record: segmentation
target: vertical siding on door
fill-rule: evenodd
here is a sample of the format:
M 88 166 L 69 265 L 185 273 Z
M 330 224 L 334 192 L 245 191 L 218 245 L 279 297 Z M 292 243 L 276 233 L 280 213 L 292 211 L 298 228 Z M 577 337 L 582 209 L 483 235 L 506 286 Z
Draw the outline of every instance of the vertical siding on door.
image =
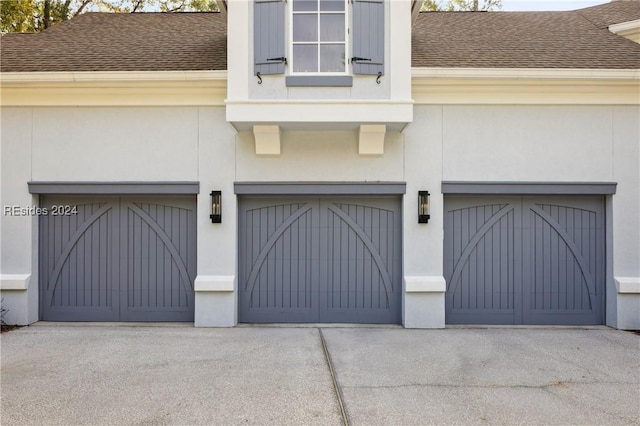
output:
M 537 197 L 533 198 L 447 197 L 445 209 L 445 277 L 447 281 L 446 307 L 447 323 L 518 324 L 601 324 L 603 320 L 604 258 L 604 211 L 602 197 Z
M 50 210 L 53 205 L 77 206 L 77 214 L 65 216 L 41 216 L 40 221 L 40 265 L 41 317 L 45 320 L 72 321 L 193 321 L 193 286 L 196 270 L 196 241 L 195 200 L 182 198 L 148 198 L 145 203 L 127 198 L 108 197 L 93 200 L 86 197 L 43 197 L 42 206 Z
M 514 265 L 515 261 L 514 242 L 514 207 L 507 203 L 487 204 L 457 209 L 453 207 L 449 210 L 445 230 L 447 237 L 445 244 L 445 275 L 449 277 L 447 292 L 447 308 L 452 316 L 459 315 L 462 322 L 465 317 L 481 314 L 491 322 L 503 321 L 507 318 L 512 321 L 514 306 Z
M 396 323 L 400 321 L 401 260 L 399 199 L 346 199 L 341 202 L 321 198 L 305 199 L 297 197 L 282 200 L 242 197 L 239 203 L 239 267 L 240 299 L 239 318 L 241 322 L 339 322 Z
M 601 315 L 602 288 L 601 284 L 604 266 L 603 249 L 603 215 L 601 199 L 586 199 L 576 206 L 524 201 L 524 208 L 530 218 L 531 232 L 531 268 L 530 272 L 531 280 L 530 292 L 525 300 L 525 316 L 531 321 L 538 323 L 548 323 L 554 318 L 579 315 L 588 319 L 592 314 Z
M 311 294 L 314 268 L 312 267 L 314 247 L 317 241 L 312 228 L 313 216 L 311 207 L 305 202 L 295 203 L 285 202 L 259 207 L 259 202 L 253 204 L 240 213 L 241 234 L 240 239 L 239 277 L 242 284 L 241 303 L 246 309 L 241 310 L 241 319 L 248 321 L 255 321 L 255 316 L 268 315 L 281 309 L 286 309 L 297 314 L 303 314 L 313 308 Z
M 390 309 L 395 300 L 394 277 L 395 260 L 394 242 L 397 238 L 393 211 L 363 205 L 331 203 L 327 211 L 328 237 L 327 250 L 328 270 L 327 291 L 329 295 L 327 302 L 327 309 L 367 310 Z
M 124 315 L 128 320 L 148 320 L 153 317 L 182 316 L 187 320 L 192 320 L 193 292 L 192 284 L 195 272 L 189 264 L 190 257 L 195 254 L 192 248 L 196 246 L 195 214 L 193 210 L 176 205 L 152 203 L 125 202 L 122 207 L 125 217 L 121 234 L 124 241 L 122 256 L 126 261 L 126 299 L 123 304 L 126 308 Z
M 39 269 L 41 280 L 41 310 L 46 319 L 57 320 L 68 318 L 72 320 L 82 320 L 89 311 L 95 312 L 95 318 L 103 320 L 117 320 L 117 312 L 113 308 L 112 278 L 113 248 L 114 204 L 107 202 L 94 202 L 96 203 L 76 204 L 77 214 L 67 215 L 56 215 L 50 214 L 39 218 L 40 232 Z M 66 200 L 61 200 L 58 204 L 42 204 L 51 214 L 53 205 L 69 205 Z

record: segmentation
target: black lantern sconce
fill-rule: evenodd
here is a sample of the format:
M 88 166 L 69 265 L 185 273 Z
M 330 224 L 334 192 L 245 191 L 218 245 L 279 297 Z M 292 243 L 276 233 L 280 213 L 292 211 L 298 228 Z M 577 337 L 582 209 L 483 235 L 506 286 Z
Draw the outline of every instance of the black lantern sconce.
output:
M 213 191 L 210 193 L 211 199 L 211 214 L 210 216 L 212 223 L 221 223 L 221 191 Z
M 419 191 L 418 196 L 418 223 L 428 223 L 430 218 L 429 209 L 429 197 L 430 195 L 428 191 Z

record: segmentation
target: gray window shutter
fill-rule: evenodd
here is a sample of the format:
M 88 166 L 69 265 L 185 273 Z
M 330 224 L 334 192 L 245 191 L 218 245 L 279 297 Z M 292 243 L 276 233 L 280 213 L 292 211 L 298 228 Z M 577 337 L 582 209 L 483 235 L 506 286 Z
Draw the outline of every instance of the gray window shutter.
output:
M 285 0 L 254 0 L 254 56 L 255 66 L 254 73 L 263 75 L 284 73 L 286 61 L 285 54 Z
M 353 0 L 353 53 L 352 62 L 354 74 L 359 74 L 376 75 L 379 73 L 384 73 L 384 42 L 385 38 L 384 17 L 384 0 Z

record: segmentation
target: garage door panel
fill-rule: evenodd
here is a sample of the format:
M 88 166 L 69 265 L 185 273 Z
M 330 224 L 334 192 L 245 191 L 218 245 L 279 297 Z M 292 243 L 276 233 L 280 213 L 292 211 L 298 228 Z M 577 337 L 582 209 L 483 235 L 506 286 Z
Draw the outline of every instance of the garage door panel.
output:
M 122 215 L 121 238 L 123 242 L 121 253 L 123 266 L 122 277 L 126 290 L 122 295 L 122 320 L 133 321 L 154 321 L 158 318 L 174 321 L 193 321 L 194 290 L 192 285 L 195 271 L 189 269 L 188 259 L 196 244 L 195 221 L 195 211 L 178 200 L 170 202 L 155 200 L 144 200 L 148 202 L 122 202 Z
M 515 237 L 513 230 L 516 226 L 516 207 L 508 200 L 487 204 L 485 200 L 463 200 L 448 201 L 445 249 L 445 273 L 448 278 L 446 303 L 448 312 L 448 322 L 453 323 L 464 323 L 474 316 L 495 316 L 499 318 L 510 317 L 513 322 L 514 311 L 515 273 L 516 253 L 513 249 Z
M 398 200 L 342 198 L 336 199 L 291 197 L 283 200 L 270 200 L 266 198 L 241 198 L 239 203 L 240 255 L 240 321 L 257 322 L 398 322 L 400 318 L 399 302 L 400 262 L 400 215 L 397 209 Z
M 386 309 L 390 308 L 389 293 L 386 288 L 380 273 L 378 273 L 374 262 L 370 261 L 357 261 L 354 265 L 354 272 L 351 280 L 338 276 L 332 272 L 337 262 L 332 262 L 332 266 L 328 267 L 327 281 L 328 285 L 328 297 L 326 305 L 329 309 L 350 309 L 367 308 Z M 362 271 L 359 275 L 355 274 L 355 270 Z
M 369 226 L 368 234 L 364 228 L 350 216 L 334 209 L 329 206 L 327 239 L 328 261 L 327 268 L 329 272 L 331 289 L 340 293 L 344 290 L 347 294 L 358 293 L 361 297 L 348 297 L 340 302 L 345 308 L 354 307 L 372 307 L 374 298 L 379 298 L 378 294 L 382 294 L 386 306 L 388 296 L 393 293 L 393 285 L 389 270 L 393 268 L 393 259 L 388 259 L 388 254 L 393 252 L 393 232 L 391 228 L 381 227 L 377 228 L 377 246 L 370 237 L 372 231 Z M 361 213 L 367 212 L 366 218 L 370 218 L 373 209 L 360 206 L 348 206 L 355 214 L 359 208 Z M 354 215 L 361 223 L 365 223 L 365 215 Z M 333 274 L 334 270 L 342 271 L 340 275 Z M 384 211 L 382 215 L 387 216 L 389 212 Z M 380 212 L 376 212 L 376 217 L 380 216 Z M 379 279 L 373 281 L 373 276 Z M 338 307 L 332 302 L 333 307 Z
M 195 200 L 144 198 L 144 202 L 116 197 L 92 200 L 87 197 L 44 197 L 42 206 L 65 205 L 76 206 L 77 214 L 66 216 L 42 216 L 40 222 L 40 256 L 42 303 L 42 318 L 46 320 L 76 321 L 193 321 L 193 281 L 196 269 Z M 62 267 L 50 265 L 63 262 Z
M 556 324 L 588 324 L 599 323 L 602 313 L 602 282 L 604 259 L 602 251 L 604 218 L 602 200 L 597 198 L 574 199 L 573 203 L 557 199 L 539 201 L 525 200 L 523 207 L 531 228 L 527 245 L 530 252 L 530 290 L 525 301 L 524 318 L 528 323 L 547 324 L 554 320 Z
M 40 252 L 41 302 L 41 312 L 47 320 L 62 320 L 69 318 L 76 320 L 112 320 L 118 317 L 113 305 L 112 282 L 113 239 L 111 231 L 114 224 L 113 204 L 109 201 L 95 200 L 91 202 L 75 203 L 66 198 L 44 199 L 40 206 L 50 213 L 40 217 Z M 75 213 L 59 214 L 60 206 L 68 206 L 75 207 Z
M 242 289 L 240 296 L 242 308 L 239 313 L 240 320 L 249 322 L 260 321 L 278 321 L 282 311 L 288 311 L 301 321 L 317 312 L 317 305 L 312 304 L 313 260 L 314 242 L 318 240 L 312 225 L 314 218 L 312 207 L 306 200 L 276 200 L 257 199 L 243 201 L 240 205 L 239 228 L 243 230 L 239 243 L 239 276 Z
M 501 199 L 490 197 L 448 197 L 446 201 L 445 236 L 445 276 L 447 280 L 447 323 L 564 324 L 598 324 L 602 323 L 604 276 L 604 216 L 602 197 L 514 197 Z M 505 317 L 497 313 L 504 308 Z
M 321 249 L 326 253 L 327 264 L 321 268 L 321 281 L 327 284 L 327 291 L 321 294 L 321 317 L 329 321 L 352 322 L 381 322 L 396 322 L 397 289 L 393 287 L 400 281 L 393 277 L 399 270 L 396 264 L 398 250 L 395 246 L 398 236 L 397 214 L 380 200 L 374 204 L 368 199 L 354 199 L 347 202 L 321 201 L 321 210 L 324 214 L 322 225 L 327 224 L 322 243 L 327 245 Z

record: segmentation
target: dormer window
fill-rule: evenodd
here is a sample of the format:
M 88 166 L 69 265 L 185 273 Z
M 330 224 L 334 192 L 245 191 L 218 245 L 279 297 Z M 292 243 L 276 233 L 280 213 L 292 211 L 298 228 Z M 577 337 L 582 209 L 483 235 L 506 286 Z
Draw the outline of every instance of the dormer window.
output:
M 293 0 L 292 4 L 291 27 L 291 73 L 345 73 L 347 69 L 347 43 L 348 33 L 346 0 Z
M 385 0 L 300 0 L 290 0 L 289 5 L 283 0 L 254 0 L 254 73 L 262 83 L 262 76 L 287 73 L 286 86 L 351 86 L 352 74 L 382 76 L 384 72 L 385 16 Z

